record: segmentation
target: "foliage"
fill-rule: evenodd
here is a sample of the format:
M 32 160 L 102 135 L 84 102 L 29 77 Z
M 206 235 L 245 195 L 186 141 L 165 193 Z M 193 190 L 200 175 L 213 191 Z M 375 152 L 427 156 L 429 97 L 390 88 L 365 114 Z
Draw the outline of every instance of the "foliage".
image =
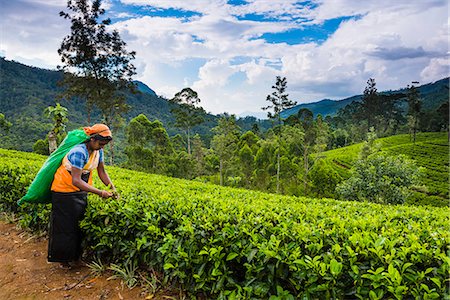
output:
M 109 167 L 108 171 L 123 198 L 105 200 L 90 194 L 86 215 L 81 225 L 85 235 L 85 245 L 92 256 L 117 266 L 119 274 L 126 274 L 131 283 L 139 268 L 156 270 L 163 273 L 165 283 L 178 283 L 194 297 L 198 292 L 211 299 L 319 299 L 444 298 L 447 293 L 449 265 L 450 261 L 446 253 L 450 238 L 447 228 L 450 214 L 448 208 L 401 206 L 387 206 L 379 204 L 281 196 L 229 188 Z M 0 196 L 2 204 L 19 198 L 43 161 L 44 157 L 27 153 L 0 150 Z M 27 218 L 28 212 L 20 212 L 21 218 Z
M 38 153 L 36 154 L 47 155 L 47 157 L 50 153 L 49 152 L 49 147 L 48 138 L 47 138 L 44 140 L 40 139 L 35 142 L 33 146 L 33 152 Z
M 5 114 L 0 113 L 0 129 L 6 131 L 7 131 L 11 128 L 12 124 L 8 121 L 6 119 L 4 115 Z
M 447 134 L 443 132 L 441 133 L 418 133 L 415 145 L 414 145 L 407 134 L 377 139 L 375 144 L 379 144 L 381 153 L 388 155 L 397 155 L 402 154 L 413 160 L 417 166 L 423 168 L 423 175 L 421 179 L 423 187 L 414 186 L 411 190 L 412 194 L 405 204 L 416 205 L 449 206 L 449 200 L 448 178 L 449 170 L 449 146 Z M 362 143 L 328 151 L 322 154 L 326 163 L 339 175 L 341 181 L 347 179 L 351 176 L 350 169 L 358 159 Z
M 56 103 L 55 107 L 51 106 L 47 107 L 44 111 L 45 115 L 53 120 L 53 127 L 48 134 L 48 152 L 50 153 L 54 152 L 57 148 L 57 141 L 59 137 L 60 141 L 65 134 L 65 130 L 68 119 L 68 112 L 67 108 L 63 107 L 58 103 Z M 41 146 L 42 144 L 38 145 Z M 43 154 L 45 153 L 40 153 Z
M 413 162 L 402 155 L 396 156 L 388 156 L 381 154 L 375 154 L 363 160 L 359 160 L 354 164 L 351 177 L 337 186 L 336 190 L 342 199 L 350 200 L 365 201 L 387 204 L 403 204 L 411 194 L 410 190 L 412 186 L 418 184 L 420 173 L 419 169 Z
M 180 92 L 176 93 L 173 99 L 170 101 L 179 105 L 172 107 L 171 112 L 175 115 L 176 121 L 175 126 L 184 129 L 186 133 L 187 139 L 187 146 L 188 154 L 191 154 L 191 143 L 190 139 L 191 135 L 191 131 L 194 126 L 201 124 L 204 120 L 203 116 L 206 112 L 200 107 L 195 107 L 202 101 L 198 98 L 198 94 L 190 88 L 183 88 Z
M 57 84 L 63 77 L 63 72 L 47 70 L 26 66 L 13 61 L 8 61 L 0 57 L 0 103 L 1 111 L 14 128 L 14 134 L 0 130 L 0 147 L 32 152 L 32 145 L 39 139 L 44 139 L 51 128 L 52 124 L 42 117 L 42 111 L 49 106 L 55 106 L 55 99 L 62 91 L 62 87 Z M 175 106 L 166 99 L 153 93 L 147 93 L 145 91 L 140 93 L 125 92 L 126 102 L 130 106 L 130 110 L 123 115 L 126 123 L 140 114 L 146 115 L 151 121 L 159 120 L 164 124 L 168 134 L 172 137 L 183 132 L 173 125 L 176 121 L 170 110 Z M 66 99 L 60 99 L 60 104 L 68 109 L 70 117 L 67 127 L 68 131 L 89 125 L 86 121 L 87 111 L 85 99 L 73 97 L 70 101 Z M 211 129 L 217 125 L 218 116 L 210 114 L 205 114 L 203 123 L 193 127 L 192 131 L 199 134 L 205 146 L 209 148 L 212 137 Z M 270 121 L 266 120 L 257 120 L 251 116 L 236 120 L 240 127 L 244 130 L 250 130 L 255 123 L 260 129 L 261 134 L 271 126 Z M 122 155 L 125 148 L 125 135 L 119 128 L 114 134 L 115 162 L 120 163 L 126 160 L 126 156 Z M 103 117 L 98 109 L 93 106 L 90 123 L 97 123 L 102 122 Z
M 108 31 L 106 26 L 110 25 L 111 21 L 107 18 L 99 21 L 106 12 L 101 7 L 101 0 L 95 0 L 91 2 L 86 0 L 67 1 L 67 8 L 70 12 L 60 12 L 60 16 L 71 21 L 71 33 L 64 38 L 58 51 L 64 65 L 62 70 L 74 72 L 66 74 L 62 84 L 68 89 L 63 95 L 67 97 L 85 97 L 89 115 L 93 106 L 100 109 L 104 123 L 113 128 L 117 121 L 129 108 L 126 102 L 126 98 L 122 91 L 127 90 L 134 91 L 134 85 L 131 80 L 132 76 L 136 73 L 135 68 L 131 62 L 135 56 L 135 51 L 126 51 L 126 43 L 122 41 L 117 30 Z
M 101 260 L 99 259 L 95 259 L 91 262 L 86 264 L 87 266 L 91 271 L 94 275 L 99 276 L 103 274 L 107 271 L 107 266 L 103 264 Z
M 218 165 L 220 180 L 220 185 L 224 185 L 224 178 L 230 170 L 230 168 L 233 164 L 232 162 L 238 149 L 239 133 L 239 128 L 236 123 L 234 115 L 229 116 L 225 114 L 219 121 L 218 126 L 212 129 L 216 134 L 213 138 L 211 143 L 211 147 L 215 152 L 219 160 L 219 167 Z
M 134 287 L 138 284 L 138 277 L 136 273 L 137 267 L 133 262 L 128 262 L 127 264 L 126 262 L 122 268 L 120 265 L 114 264 L 110 264 L 112 265 L 108 268 L 114 272 L 114 275 L 108 278 L 108 280 L 111 279 L 121 279 L 127 286 L 130 289 Z
M 342 179 L 332 167 L 321 159 L 317 163 L 315 163 L 309 174 L 309 178 L 311 182 L 312 186 L 311 190 L 313 195 L 319 197 L 335 198 L 335 189 L 337 185 Z
M 276 192 L 279 193 L 280 191 L 280 162 L 281 158 L 280 155 L 281 131 L 282 122 L 281 113 L 282 111 L 291 108 L 297 103 L 288 99 L 289 96 L 286 92 L 287 85 L 287 81 L 286 77 L 281 78 L 280 76 L 277 76 L 275 85 L 271 88 L 275 90 L 271 94 L 267 95 L 266 101 L 270 102 L 272 104 L 262 108 L 264 110 L 273 110 L 268 112 L 268 118 L 277 121 L 277 128 L 276 126 L 278 148 L 277 155 L 277 163 Z
M 419 116 L 421 109 L 421 102 L 419 93 L 417 89 L 414 85 L 410 85 L 412 86 L 408 86 L 408 126 L 410 130 L 410 134 L 414 135 L 413 136 L 413 141 L 415 144 L 416 138 L 416 134 L 419 128 L 418 119 L 419 121 Z

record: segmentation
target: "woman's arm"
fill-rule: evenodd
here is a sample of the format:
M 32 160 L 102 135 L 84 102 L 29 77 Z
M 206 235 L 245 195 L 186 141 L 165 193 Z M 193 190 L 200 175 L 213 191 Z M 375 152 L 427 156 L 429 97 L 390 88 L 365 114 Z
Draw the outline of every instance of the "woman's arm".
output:
M 104 198 L 108 198 L 112 196 L 112 193 L 110 192 L 98 189 L 90 185 L 81 179 L 82 170 L 75 167 L 72 167 L 71 173 L 72 175 L 72 184 L 80 189 L 80 190 L 93 193 L 98 195 Z
M 103 162 L 99 162 L 97 169 L 98 174 L 101 180 L 106 186 L 110 186 L 110 187 L 114 192 L 115 190 L 115 188 L 104 167 L 104 163 Z

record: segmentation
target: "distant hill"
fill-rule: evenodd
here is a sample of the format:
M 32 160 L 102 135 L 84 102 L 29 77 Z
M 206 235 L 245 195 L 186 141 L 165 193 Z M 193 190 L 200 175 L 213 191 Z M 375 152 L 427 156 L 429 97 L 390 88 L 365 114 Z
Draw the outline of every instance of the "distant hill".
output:
M 8 61 L 0 56 L 0 113 L 4 114 L 7 120 L 13 123 L 13 133 L 0 132 L 0 147 L 28 151 L 32 151 L 32 146 L 37 139 L 44 139 L 51 127 L 51 121 L 43 115 L 44 108 L 55 105 L 56 97 L 61 90 L 57 83 L 61 80 L 63 75 L 61 71 L 49 70 L 27 66 L 14 61 Z M 181 129 L 174 127 L 175 119 L 170 110 L 172 105 L 164 98 L 157 95 L 152 89 L 142 82 L 136 81 L 138 94 L 127 93 L 127 102 L 131 107 L 130 111 L 124 116 L 126 122 L 140 114 L 144 114 L 152 121 L 157 119 L 163 123 L 169 135 L 172 136 L 178 133 L 182 133 Z M 87 116 L 85 104 L 80 100 L 69 100 L 62 99 L 58 102 L 69 110 L 69 123 L 66 130 L 70 130 L 87 125 Z M 207 145 L 212 136 L 211 129 L 216 126 L 219 115 L 205 114 L 205 122 L 195 127 L 193 131 L 201 135 Z M 258 123 L 261 130 L 265 130 L 271 126 L 269 121 L 261 122 L 253 118 L 243 118 L 237 121 L 243 131 L 250 130 L 254 123 Z M 91 123 L 101 122 L 100 111 L 93 111 Z M 119 133 L 119 139 L 123 139 L 125 134 Z
M 27 66 L 14 61 L 10 61 L 0 58 L 0 113 L 4 114 L 7 120 L 12 121 L 15 134 L 0 133 L 0 147 L 31 151 L 33 143 L 38 139 L 44 139 L 51 126 L 51 120 L 43 116 L 44 109 L 50 105 L 54 106 L 56 97 L 61 90 L 57 83 L 63 76 L 62 72 Z M 174 127 L 175 120 L 170 111 L 171 105 L 167 100 L 156 95 L 154 91 L 142 82 L 136 81 L 137 88 L 140 93 L 132 94 L 127 94 L 127 102 L 131 107 L 130 111 L 125 115 L 126 122 L 140 114 L 144 114 L 151 120 L 160 120 L 164 124 L 170 136 L 181 132 L 180 129 Z M 87 116 L 85 104 L 80 100 L 69 100 L 62 99 L 58 102 L 69 110 L 69 123 L 66 130 L 70 130 L 87 125 Z M 206 122 L 195 128 L 195 132 L 207 135 L 212 127 L 216 126 L 218 117 L 213 115 L 205 115 Z M 91 123 L 96 123 L 101 121 L 100 111 L 93 111 Z
M 134 84 L 136 84 L 137 90 L 143 93 L 149 94 L 155 96 L 157 96 L 157 94 L 150 88 L 145 84 L 139 81 L 133 81 Z
M 336 114 L 339 109 L 343 108 L 354 101 L 359 102 L 362 100 L 363 95 L 358 95 L 340 100 L 336 100 L 324 99 L 317 102 L 300 104 L 282 112 L 281 117 L 286 118 L 297 113 L 300 109 L 305 108 L 311 110 L 316 117 L 319 113 L 324 117 L 328 115 L 333 116 Z M 449 99 L 448 89 L 449 83 L 449 78 L 445 78 L 435 82 L 422 85 L 418 87 L 422 101 L 422 108 L 425 110 L 435 110 L 443 103 Z M 381 92 L 381 94 L 406 93 L 408 89 L 402 89 L 391 91 L 387 91 Z M 402 100 L 406 102 L 406 98 Z

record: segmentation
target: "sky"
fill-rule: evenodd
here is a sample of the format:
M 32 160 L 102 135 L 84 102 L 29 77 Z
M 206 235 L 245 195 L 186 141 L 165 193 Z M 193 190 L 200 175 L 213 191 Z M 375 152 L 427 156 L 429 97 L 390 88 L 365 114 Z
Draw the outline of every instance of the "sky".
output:
M 106 11 L 105 16 L 112 20 L 111 28 L 116 29 L 127 44 L 127 49 L 137 51 L 136 59 L 132 62 L 138 69 L 134 79 L 144 82 L 159 95 L 171 98 L 184 87 L 190 87 L 198 93 L 203 109 L 214 114 L 228 113 L 243 116 L 249 114 L 262 117 L 265 113 L 260 109 L 268 104 L 266 98 L 271 92 L 277 76 L 286 77 L 288 98 L 299 103 L 315 102 L 324 99 L 337 100 L 362 93 L 369 78 L 375 78 L 379 91 L 403 88 L 415 81 L 426 84 L 449 76 L 449 9 L 447 0 L 312 0 L 308 1 L 274 0 L 106 0 L 102 4 Z M 0 0 L 0 56 L 36 67 L 54 69 L 61 64 L 57 51 L 64 37 L 70 33 L 70 22 L 59 16 L 59 12 L 66 9 L 66 0 Z

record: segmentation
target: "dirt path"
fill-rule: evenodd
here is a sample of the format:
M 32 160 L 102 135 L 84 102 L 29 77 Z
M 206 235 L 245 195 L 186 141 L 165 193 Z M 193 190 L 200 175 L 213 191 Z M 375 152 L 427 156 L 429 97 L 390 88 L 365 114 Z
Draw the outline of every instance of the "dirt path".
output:
M 43 237 L 39 238 L 28 233 L 17 229 L 15 225 L 0 221 L 0 300 L 15 299 L 43 299 L 47 300 L 60 299 L 155 299 L 177 299 L 177 297 L 169 296 L 160 293 L 153 295 L 138 286 L 130 290 L 118 280 L 106 280 L 112 274 L 107 274 L 97 278 L 91 274 L 91 270 L 87 267 L 80 267 L 69 270 L 60 269 L 59 264 L 47 263 L 47 239 Z

